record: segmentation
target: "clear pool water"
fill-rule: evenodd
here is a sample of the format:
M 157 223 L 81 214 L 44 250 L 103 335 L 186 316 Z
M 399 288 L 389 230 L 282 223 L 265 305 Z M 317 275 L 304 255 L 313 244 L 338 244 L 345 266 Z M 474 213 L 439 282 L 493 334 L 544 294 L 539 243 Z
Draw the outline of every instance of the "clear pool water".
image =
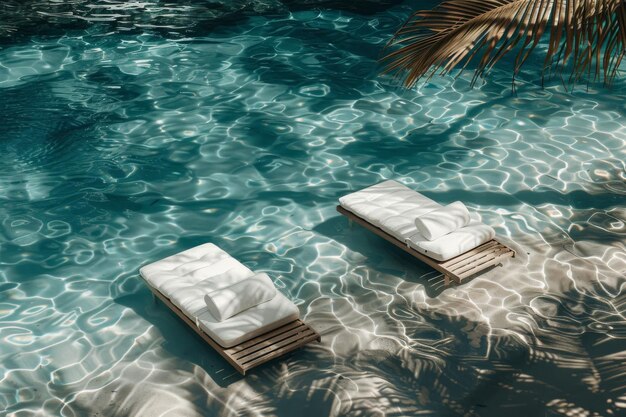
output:
M 298 1 L 159 2 L 85 1 L 2 2 L 0 26 L 0 416 L 266 416 L 443 416 L 606 416 L 626 413 L 626 173 L 626 91 L 622 80 L 609 90 L 592 83 L 567 93 L 557 80 L 542 90 L 538 84 L 538 63 L 527 66 L 513 95 L 506 63 L 495 69 L 487 81 L 470 90 L 469 75 L 435 78 L 411 91 L 378 76 L 381 47 L 419 2 L 332 2 Z M 208 241 L 216 243 L 253 269 L 270 272 L 279 288 L 299 305 L 302 316 L 323 335 L 323 341 L 240 377 L 163 306 L 155 303 L 137 273 L 141 265 Z M 367 231 L 350 228 L 334 209 L 340 195 L 392 177 L 441 202 L 464 201 L 518 251 L 518 258 L 462 286 L 443 288 L 441 277 Z

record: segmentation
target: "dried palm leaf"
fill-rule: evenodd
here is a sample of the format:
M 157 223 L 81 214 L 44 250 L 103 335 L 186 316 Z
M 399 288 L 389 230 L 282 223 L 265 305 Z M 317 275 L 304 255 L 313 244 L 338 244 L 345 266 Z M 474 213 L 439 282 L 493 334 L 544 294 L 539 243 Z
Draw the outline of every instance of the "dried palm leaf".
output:
M 475 64 L 475 71 L 472 83 L 485 74 L 510 51 L 518 50 L 513 65 L 513 79 L 542 39 L 547 35 L 547 47 L 542 76 L 548 71 L 560 75 L 564 68 L 571 68 L 570 83 L 585 77 L 602 77 L 606 83 L 610 83 L 616 75 L 625 52 L 626 38 L 626 0 L 446 0 L 432 10 L 423 10 L 415 12 L 398 31 L 387 47 L 399 47 L 382 58 L 386 65 L 385 72 L 404 78 L 404 83 L 408 88 L 424 77 L 429 78 L 437 73 L 446 74 L 458 66 L 465 70 L 470 62 Z

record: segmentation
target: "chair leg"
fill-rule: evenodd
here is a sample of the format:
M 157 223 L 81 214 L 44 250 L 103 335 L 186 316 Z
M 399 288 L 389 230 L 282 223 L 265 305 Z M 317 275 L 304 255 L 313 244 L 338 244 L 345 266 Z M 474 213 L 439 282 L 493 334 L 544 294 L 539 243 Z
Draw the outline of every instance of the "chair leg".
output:
M 451 281 L 449 276 L 445 274 L 444 275 L 444 284 L 446 287 L 449 286 Z

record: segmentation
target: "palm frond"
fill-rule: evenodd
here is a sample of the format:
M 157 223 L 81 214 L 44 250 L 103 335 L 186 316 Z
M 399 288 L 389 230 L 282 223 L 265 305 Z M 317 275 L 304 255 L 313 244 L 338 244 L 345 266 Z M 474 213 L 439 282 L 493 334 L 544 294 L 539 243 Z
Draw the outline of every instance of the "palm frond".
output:
M 487 72 L 510 51 L 518 50 L 513 65 L 513 78 L 517 75 L 541 40 L 547 35 L 547 47 L 543 70 L 561 74 L 565 68 L 571 67 L 570 83 L 585 77 L 603 77 L 607 84 L 614 79 L 625 52 L 626 38 L 626 0 L 446 0 L 432 10 L 421 10 L 413 14 L 397 32 L 387 47 L 396 49 L 384 56 L 385 72 L 404 78 L 404 83 L 408 88 L 424 77 L 430 78 L 437 73 L 445 74 L 458 67 L 465 70 L 471 61 L 476 64 L 473 83 Z

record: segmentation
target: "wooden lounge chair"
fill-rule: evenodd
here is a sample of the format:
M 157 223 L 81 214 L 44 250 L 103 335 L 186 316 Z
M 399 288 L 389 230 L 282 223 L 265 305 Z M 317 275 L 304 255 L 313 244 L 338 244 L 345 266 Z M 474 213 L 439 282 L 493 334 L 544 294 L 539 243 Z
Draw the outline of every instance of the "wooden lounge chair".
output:
M 493 229 L 475 220 L 468 225 L 468 230 L 463 230 L 463 234 L 454 235 L 455 231 L 446 237 L 440 249 L 437 249 L 437 243 L 428 242 L 419 234 L 414 224 L 417 217 L 441 206 L 428 198 L 394 181 L 386 181 L 341 198 L 337 211 L 348 218 L 350 222 L 355 222 L 397 246 L 443 274 L 446 286 L 452 281 L 459 284 L 471 277 L 489 268 L 500 264 L 506 258 L 515 256 L 515 252 L 495 239 Z M 460 244 L 454 240 L 458 237 Z
M 253 368 L 314 341 L 321 341 L 320 335 L 300 319 L 297 307 L 279 292 L 272 300 L 249 309 L 222 322 L 215 320 L 208 311 L 204 302 L 204 294 L 212 288 L 217 289 L 232 281 L 242 280 L 254 273 L 213 244 L 205 244 L 142 267 L 140 271 L 142 277 L 154 295 L 168 307 L 206 342 L 231 364 L 242 375 Z

